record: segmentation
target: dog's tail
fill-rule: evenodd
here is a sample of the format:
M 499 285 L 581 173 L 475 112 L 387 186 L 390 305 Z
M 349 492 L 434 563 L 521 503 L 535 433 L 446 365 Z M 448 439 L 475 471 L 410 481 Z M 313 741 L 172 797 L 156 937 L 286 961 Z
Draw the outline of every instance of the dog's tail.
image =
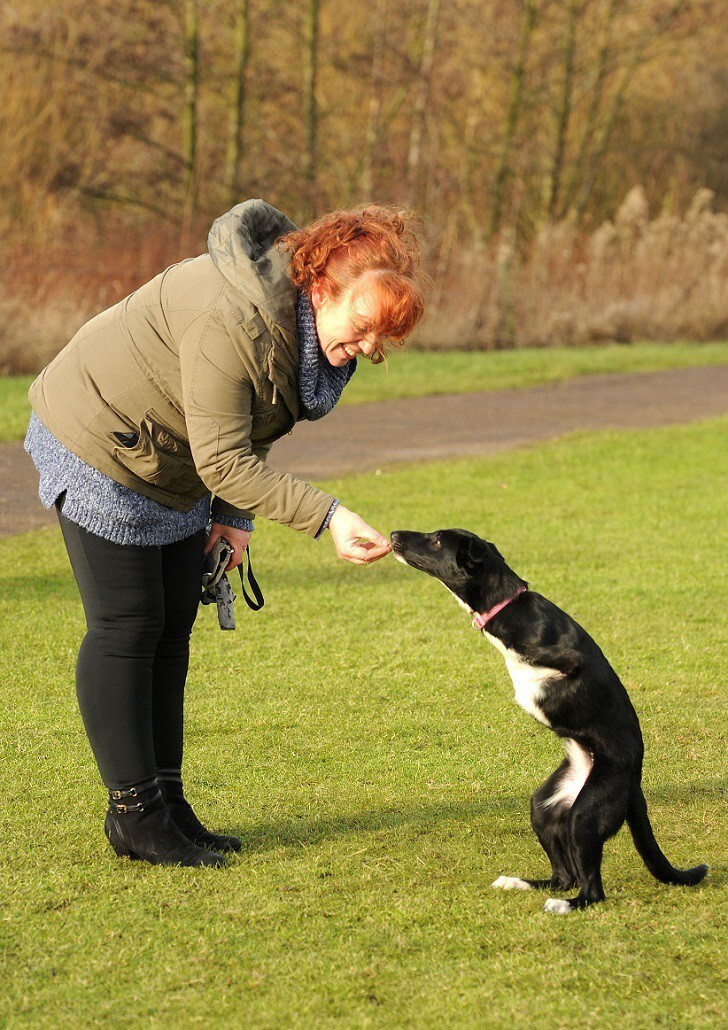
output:
M 661 850 L 656 840 L 649 820 L 646 801 L 639 783 L 631 794 L 628 807 L 627 820 L 636 848 L 651 874 L 662 883 L 685 885 L 695 885 L 705 877 L 709 868 L 706 864 L 684 870 L 680 870 L 673 867 Z

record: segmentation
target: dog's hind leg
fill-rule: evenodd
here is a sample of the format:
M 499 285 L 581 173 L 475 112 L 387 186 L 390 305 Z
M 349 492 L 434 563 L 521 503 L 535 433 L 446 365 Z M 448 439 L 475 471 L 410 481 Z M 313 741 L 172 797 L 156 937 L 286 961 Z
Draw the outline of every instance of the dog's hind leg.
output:
M 576 873 L 569 846 L 569 805 L 567 801 L 556 800 L 564 780 L 571 773 L 571 763 L 567 758 L 548 779 L 534 793 L 531 799 L 531 822 L 533 829 L 551 864 L 552 874 L 550 880 L 534 881 L 535 886 L 560 890 L 570 890 L 576 883 Z
M 505 890 L 520 890 L 539 889 L 570 890 L 576 883 L 576 876 L 568 848 L 568 811 L 562 803 L 555 807 L 550 803 L 570 769 L 570 763 L 567 758 L 558 768 L 538 789 L 531 798 L 531 824 L 551 864 L 552 876 L 546 879 L 523 878 L 514 876 L 499 876 L 491 886 Z
M 596 764 L 568 813 L 569 848 L 576 872 L 576 881 L 580 889 L 578 896 L 569 900 L 549 899 L 544 906 L 544 911 L 556 914 L 564 914 L 602 901 L 605 897 L 601 875 L 602 854 L 605 841 L 615 834 L 625 821 L 630 788 L 629 776 L 624 772 L 602 767 Z
M 550 879 L 534 882 L 537 886 L 561 891 L 573 889 L 577 882 L 574 862 L 569 850 L 568 810 L 549 812 L 535 810 L 532 814 L 532 824 L 540 843 L 547 855 L 551 864 L 552 870 Z

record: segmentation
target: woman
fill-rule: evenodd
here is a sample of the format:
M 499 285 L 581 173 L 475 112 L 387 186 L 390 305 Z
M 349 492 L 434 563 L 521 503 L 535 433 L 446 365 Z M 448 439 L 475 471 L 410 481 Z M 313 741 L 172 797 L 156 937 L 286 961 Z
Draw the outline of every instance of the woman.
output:
M 420 319 L 424 305 L 416 276 L 416 240 L 402 215 L 379 208 L 329 214 L 300 232 L 280 211 L 257 199 L 238 205 L 212 225 L 207 254 L 172 266 L 118 304 L 89 321 L 32 385 L 29 395 L 34 410 L 25 445 L 40 472 L 40 497 L 46 506 L 56 505 L 64 539 L 84 606 L 88 629 L 77 658 L 77 692 L 84 723 L 110 801 L 104 829 L 115 852 L 158 864 L 221 865 L 224 852 L 241 848 L 239 839 L 207 831 L 184 797 L 182 782 L 183 702 L 191 630 L 199 601 L 203 557 L 223 535 L 235 549 L 227 569 L 239 565 L 258 514 L 317 538 L 328 530 L 341 559 L 367 565 L 390 552 L 386 539 L 332 496 L 265 464 L 269 446 L 302 419 L 320 419 L 334 407 L 361 356 L 380 362 L 386 341 L 401 341 Z

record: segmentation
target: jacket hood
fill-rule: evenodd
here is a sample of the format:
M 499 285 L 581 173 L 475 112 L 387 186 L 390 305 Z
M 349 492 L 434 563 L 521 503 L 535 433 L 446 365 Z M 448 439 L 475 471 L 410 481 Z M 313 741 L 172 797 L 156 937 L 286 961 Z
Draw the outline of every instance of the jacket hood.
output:
M 214 221 L 208 236 L 208 250 L 213 263 L 226 279 L 263 313 L 290 332 L 295 332 L 295 288 L 289 276 L 289 259 L 287 254 L 274 247 L 275 241 L 284 234 L 296 230 L 297 226 L 280 211 L 261 199 L 251 199 L 237 205 Z

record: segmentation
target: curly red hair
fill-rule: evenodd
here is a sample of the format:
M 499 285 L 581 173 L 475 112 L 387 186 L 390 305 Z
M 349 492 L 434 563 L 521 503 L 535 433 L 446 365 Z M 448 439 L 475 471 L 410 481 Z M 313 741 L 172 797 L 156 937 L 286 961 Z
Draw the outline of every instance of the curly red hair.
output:
M 398 344 L 413 331 L 424 311 L 423 287 L 418 277 L 419 241 L 410 216 L 403 212 L 375 205 L 350 211 L 336 211 L 323 216 L 302 229 L 286 234 L 277 243 L 291 253 L 290 276 L 300 290 L 310 293 L 317 286 L 334 301 L 350 289 L 350 305 L 364 292 L 376 300 L 376 314 L 370 324 L 361 328 L 374 332 L 379 339 Z M 373 361 L 383 361 L 385 354 L 384 345 L 380 341 Z

